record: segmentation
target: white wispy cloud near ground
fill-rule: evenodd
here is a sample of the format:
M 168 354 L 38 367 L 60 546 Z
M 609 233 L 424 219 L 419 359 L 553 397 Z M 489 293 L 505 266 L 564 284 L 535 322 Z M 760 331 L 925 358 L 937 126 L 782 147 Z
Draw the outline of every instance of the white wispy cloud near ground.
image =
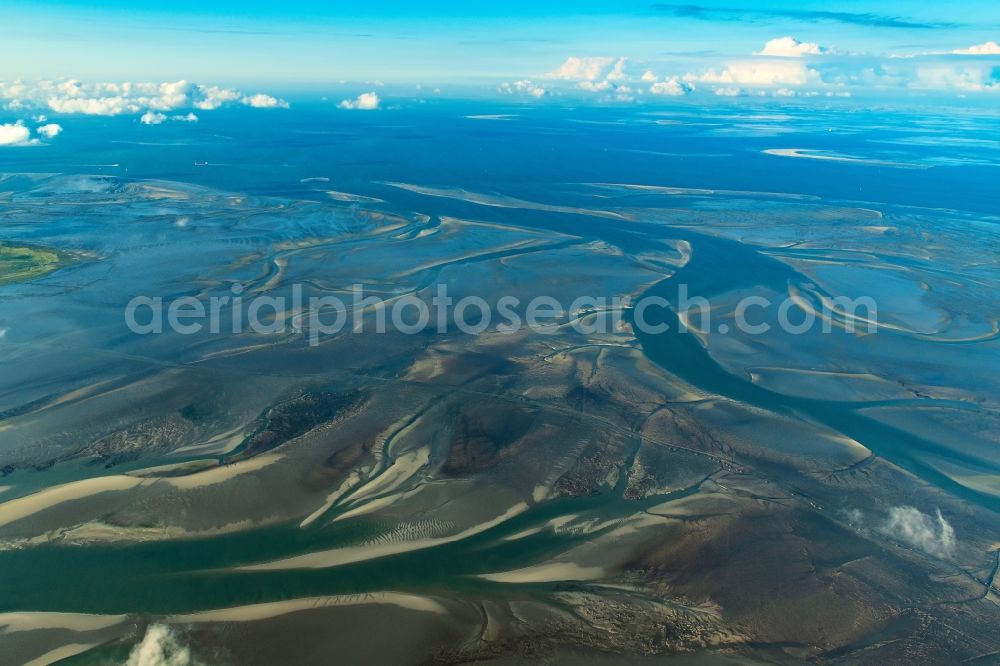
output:
M 890 509 L 889 516 L 880 527 L 880 531 L 889 536 L 934 556 L 945 558 L 953 557 L 957 542 L 954 529 L 944 518 L 939 509 L 934 517 L 923 513 L 913 507 L 901 506 Z
M 766 42 L 762 50 L 753 54 L 760 56 L 783 57 L 803 57 L 809 55 L 820 55 L 828 50 L 817 43 L 801 42 L 790 36 L 786 36 L 773 39 Z
M 374 92 L 367 92 L 359 95 L 354 99 L 347 99 L 343 100 L 339 103 L 338 107 L 342 109 L 355 110 L 375 110 L 380 107 L 381 101 L 378 95 Z
M 193 662 L 189 649 L 181 644 L 170 627 L 162 624 L 154 624 L 148 628 L 141 642 L 134 647 L 127 660 L 126 666 L 191 666 Z
M 898 506 L 889 508 L 888 514 L 880 518 L 868 515 L 857 509 L 846 511 L 845 515 L 851 524 L 864 533 L 878 534 L 938 558 L 947 559 L 954 557 L 958 544 L 954 528 L 943 516 L 939 509 L 932 515 L 923 513 L 919 509 L 909 506 Z
M 0 82 L 0 105 L 9 110 L 45 109 L 56 113 L 107 116 L 132 114 L 153 117 L 157 114 L 190 109 L 209 111 L 228 105 L 240 104 L 255 108 L 289 108 L 286 101 L 263 93 L 245 94 L 235 89 L 194 84 L 183 80 L 174 82 L 152 83 L 145 82 L 93 83 L 71 79 L 60 81 L 47 80 L 31 82 L 22 81 Z

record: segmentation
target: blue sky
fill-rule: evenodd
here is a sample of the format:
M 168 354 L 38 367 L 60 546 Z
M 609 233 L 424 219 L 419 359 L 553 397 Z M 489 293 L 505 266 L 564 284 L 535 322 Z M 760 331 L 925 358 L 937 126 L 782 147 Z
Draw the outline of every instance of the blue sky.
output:
M 694 0 L 697 4 L 580 0 L 573 2 L 367 1 L 334 3 L 170 0 L 80 2 L 69 0 L 5 0 L 0 30 L 0 110 L 8 112 L 0 122 L 25 122 L 28 113 L 111 115 L 136 114 L 155 124 L 231 105 L 278 109 L 304 90 L 329 92 L 344 110 L 376 110 L 393 106 L 393 97 L 499 97 L 524 103 L 643 104 L 748 97 L 782 102 L 789 98 L 944 99 L 996 107 L 1000 94 L 1000 1 L 960 0 L 946 3 L 848 0 L 834 4 L 812 0 L 778 1 Z M 7 133 L 15 139 L 25 131 L 13 124 Z
M 790 35 L 800 40 L 873 55 L 956 49 L 1000 38 L 1000 3 L 976 0 L 944 3 L 886 2 L 751 2 L 704 0 L 696 5 L 640 2 L 525 2 L 380 1 L 320 3 L 291 0 L 280 2 L 172 0 L 82 2 L 43 0 L 5 0 L 4 20 L 0 26 L 0 78 L 81 77 L 115 80 L 188 78 L 218 81 L 331 81 L 347 79 L 443 83 L 493 77 L 532 77 L 548 72 L 569 56 L 621 56 L 676 69 L 752 53 L 772 38 Z

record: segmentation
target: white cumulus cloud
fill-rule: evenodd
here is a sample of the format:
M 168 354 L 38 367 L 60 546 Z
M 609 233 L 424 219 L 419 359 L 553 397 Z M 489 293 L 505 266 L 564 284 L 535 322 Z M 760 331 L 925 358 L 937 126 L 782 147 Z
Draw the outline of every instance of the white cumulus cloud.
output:
M 197 86 L 196 98 L 193 105 L 196 109 L 209 111 L 217 109 L 226 104 L 234 102 L 241 98 L 241 94 L 237 91 L 233 89 L 222 88 L 217 86 Z
M 950 53 L 962 55 L 1000 55 L 1000 45 L 995 41 L 987 41 L 985 43 L 971 46 L 967 48 L 954 50 Z
M 744 93 L 740 88 L 736 87 L 717 87 L 712 90 L 716 96 L 727 97 L 735 97 L 739 96 Z
M 160 83 L 140 82 L 84 82 L 74 79 L 58 81 L 45 80 L 32 82 L 17 81 L 0 83 L 0 100 L 8 110 L 35 109 L 47 109 L 58 113 L 109 116 L 128 114 L 162 113 L 191 109 L 210 111 L 228 104 L 240 103 L 257 108 L 287 108 L 288 102 L 262 93 L 247 95 L 235 89 L 192 84 L 184 80 Z
M 346 99 L 340 102 L 338 107 L 342 109 L 361 110 L 374 110 L 379 108 L 381 101 L 378 95 L 374 92 L 361 93 L 356 99 Z
M 606 75 L 606 79 L 610 81 L 618 81 L 627 79 L 627 76 L 624 71 L 627 63 L 627 58 L 618 58 L 611 71 Z
M 799 86 L 820 83 L 820 75 L 816 70 L 809 68 L 802 62 L 786 61 L 762 62 L 733 62 L 721 71 L 710 70 L 699 76 L 688 75 L 687 79 L 692 79 L 709 83 L 757 86 Z
M 933 89 L 949 89 L 964 92 L 1000 92 L 1000 76 L 995 68 L 985 64 L 968 64 L 957 66 L 946 64 L 920 66 L 917 70 L 916 79 L 909 85 L 914 88 Z
M 161 124 L 167 120 L 167 116 L 161 113 L 150 111 L 148 111 L 140 117 L 140 123 L 147 125 L 157 125 Z
M 659 79 L 656 74 L 650 70 L 648 70 L 642 75 L 641 80 L 647 82 L 655 82 Z
M 59 124 L 53 123 L 42 125 L 36 128 L 37 133 L 46 138 L 53 138 L 62 132 L 63 128 Z
M 588 80 L 593 81 L 603 77 L 609 68 L 616 63 L 616 59 L 609 57 L 569 57 L 559 68 L 546 75 L 547 78 L 555 78 L 569 80 Z M 618 60 L 624 68 L 624 59 Z
M 140 105 L 125 98 L 119 97 L 94 98 L 76 97 L 62 98 L 58 97 L 50 97 L 47 103 L 50 109 L 58 113 L 106 116 L 113 116 L 137 112 L 142 108 Z
M 828 51 L 817 43 L 801 42 L 790 36 L 787 36 L 773 39 L 766 42 L 762 50 L 753 55 L 779 57 L 802 57 L 808 55 L 818 55 Z
M 0 124 L 0 146 L 24 145 L 30 143 L 30 130 L 20 122 Z
M 515 94 L 528 95 L 535 98 L 543 98 L 549 91 L 529 80 L 520 80 L 512 83 L 506 82 L 502 83 L 498 88 L 498 92 L 505 94 Z
M 663 81 L 657 82 L 652 84 L 649 89 L 650 93 L 658 95 L 671 96 L 682 96 L 687 94 L 693 90 L 692 86 L 679 80 L 676 76 Z
M 249 96 L 244 96 L 241 101 L 245 105 L 255 108 L 289 108 L 290 104 L 286 101 L 263 93 L 259 93 Z

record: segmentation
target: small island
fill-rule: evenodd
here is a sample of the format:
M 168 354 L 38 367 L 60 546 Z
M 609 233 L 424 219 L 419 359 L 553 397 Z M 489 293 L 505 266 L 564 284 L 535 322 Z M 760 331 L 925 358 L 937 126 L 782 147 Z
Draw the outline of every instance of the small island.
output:
M 5 244 L 0 241 L 0 286 L 15 283 L 32 280 L 48 274 L 73 262 L 72 258 L 69 254 L 49 248 L 33 247 Z

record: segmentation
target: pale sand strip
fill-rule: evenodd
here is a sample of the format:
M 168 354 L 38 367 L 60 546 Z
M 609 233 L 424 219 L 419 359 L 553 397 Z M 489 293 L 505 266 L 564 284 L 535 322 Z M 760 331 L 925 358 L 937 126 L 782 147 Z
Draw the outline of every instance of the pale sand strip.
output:
M 362 500 L 394 491 L 415 475 L 428 464 L 430 457 L 430 447 L 424 447 L 413 451 L 409 451 L 396 457 L 392 464 L 379 475 L 366 483 L 348 498 L 349 504 L 355 504 Z M 406 433 L 401 430 L 398 436 L 402 436 Z M 407 428 L 407 430 L 416 424 L 416 422 Z
M 382 199 L 361 195 L 332 190 L 326 192 L 328 196 L 337 201 L 345 202 L 366 203 L 385 203 Z
M 977 335 L 958 338 L 949 338 L 941 335 L 941 331 L 923 332 L 902 326 L 845 312 L 831 298 L 812 291 L 803 292 L 790 283 L 788 290 L 790 300 L 800 308 L 814 316 L 827 325 L 845 328 L 845 322 L 853 324 L 858 332 L 865 333 L 870 328 L 892 330 L 924 341 L 946 343 L 963 343 L 987 341 L 1000 337 L 1000 320 L 994 320 L 990 331 Z M 823 310 L 817 310 L 803 293 L 813 296 L 823 304 Z M 830 313 L 836 313 L 836 319 Z
M 421 195 L 453 199 L 490 207 L 535 210 L 595 216 L 623 220 L 628 219 L 625 215 L 612 211 L 590 209 L 546 204 L 534 202 L 497 194 L 483 194 L 457 188 L 434 188 L 398 182 L 383 182 L 383 184 L 413 192 Z
M 82 480 L 56 486 L 23 497 L 17 498 L 0 504 L 0 527 L 66 502 L 77 500 L 106 492 L 118 492 L 131 489 L 144 484 L 149 484 L 151 480 L 122 475 L 115 475 Z
M 354 606 L 372 604 L 387 604 L 410 610 L 440 614 L 447 614 L 446 609 L 436 601 L 426 597 L 394 592 L 379 592 L 361 595 L 347 595 L 307 598 L 265 603 L 199 612 L 168 617 L 166 621 L 172 624 L 184 624 L 210 622 L 249 622 L 268 619 L 295 612 L 313 609 L 340 606 Z
M 96 631 L 109 628 L 126 621 L 127 615 L 105 615 L 51 612 L 7 612 L 0 614 L 0 634 L 47 629 L 53 630 L 62 629 L 77 632 L 83 632 Z
M 548 529 L 558 533 L 565 526 L 580 518 L 580 514 L 570 514 L 554 518 L 548 521 L 543 525 L 527 529 L 521 532 L 503 537 L 503 541 L 510 541 L 517 540 L 540 533 Z
M 810 159 L 848 163 L 909 169 L 928 169 L 928 165 L 906 163 L 835 154 L 831 154 L 809 149 L 795 148 L 793 149 L 764 149 L 762 153 L 775 156 Z
M 0 527 L 4 526 L 60 504 L 82 499 L 106 492 L 120 492 L 155 483 L 166 483 L 176 488 L 184 490 L 218 484 L 239 476 L 257 471 L 281 459 L 283 454 L 271 454 L 256 457 L 250 460 L 214 468 L 187 476 L 157 479 L 144 478 L 126 475 L 115 475 L 82 480 L 59 485 L 22 497 L 0 503 Z
M 347 479 L 341 485 L 337 490 L 327 496 L 324 504 L 302 521 L 298 527 L 303 528 L 308 526 L 323 515 L 333 507 L 336 502 L 361 481 L 360 473 L 356 470 L 351 472 Z
M 139 527 L 122 527 L 93 521 L 61 531 L 57 530 L 46 535 L 42 542 L 54 541 L 58 539 L 76 544 L 100 542 L 141 542 L 212 537 L 251 529 L 257 525 L 252 519 L 245 519 L 216 527 L 199 530 L 188 530 L 182 527 L 167 525 L 149 528 Z
M 520 584 L 529 583 L 538 583 L 564 581 L 583 581 L 601 579 L 605 574 L 604 569 L 599 567 L 583 567 L 574 563 L 552 562 L 510 571 L 491 574 L 482 574 L 477 577 L 494 582 Z
M 855 460 L 859 462 L 871 456 L 873 454 L 869 449 L 859 442 L 838 432 L 832 431 L 827 432 L 819 432 L 818 436 L 829 441 L 842 446 L 854 456 Z
M 277 462 L 283 458 L 284 454 L 265 454 L 240 462 L 218 466 L 204 471 L 185 476 L 158 479 L 176 488 L 185 490 L 219 484 L 237 477 L 257 471 Z
M 244 436 L 243 427 L 239 426 L 228 431 L 219 434 L 200 444 L 191 445 L 172 450 L 171 455 L 189 455 L 193 453 L 205 455 L 223 455 L 229 453 L 242 443 Z
M 421 490 L 422 486 L 419 485 L 414 488 L 400 493 L 385 495 L 361 503 L 356 507 L 336 516 L 331 522 L 336 522 L 372 513 L 409 498 Z
M 758 191 L 694 188 L 667 186 L 596 182 L 585 184 L 597 187 L 608 188 L 619 188 L 629 190 L 646 191 L 661 194 L 680 196 L 710 196 L 714 195 L 731 196 L 740 196 L 778 198 L 802 200 L 819 201 L 820 197 L 810 195 L 789 193 Z
M 521 502 L 494 519 L 447 537 L 429 538 L 393 543 L 380 543 L 332 549 L 254 565 L 239 567 L 238 571 L 255 571 L 324 568 L 338 566 L 408 552 L 425 549 L 462 540 L 492 528 L 526 511 L 529 507 L 526 502 Z
M 100 643 L 92 643 L 88 644 L 78 643 L 72 643 L 52 650 L 24 664 L 24 666 L 46 666 L 83 653 L 100 645 Z
M 477 120 L 496 120 L 507 121 L 516 119 L 518 116 L 515 114 L 476 114 L 474 115 L 467 115 L 463 118 Z

